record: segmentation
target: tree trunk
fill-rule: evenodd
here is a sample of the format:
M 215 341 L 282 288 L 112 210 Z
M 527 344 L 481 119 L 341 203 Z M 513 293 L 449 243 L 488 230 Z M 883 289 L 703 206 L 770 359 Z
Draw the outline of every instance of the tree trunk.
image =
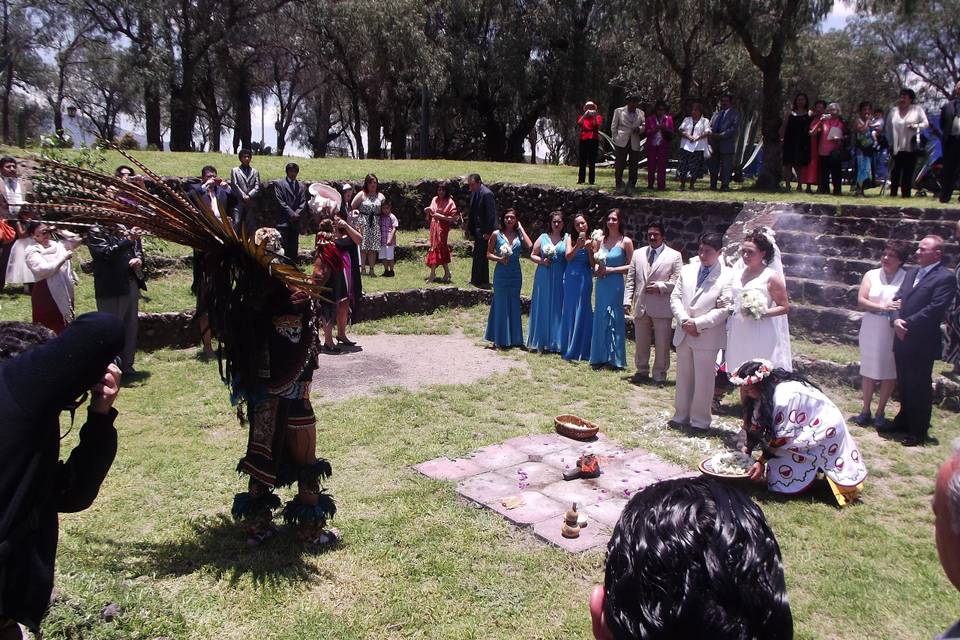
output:
M 285 148 L 287 131 L 290 125 L 280 124 L 275 127 L 277 134 L 277 143 L 276 156 L 282 156 Z
M 532 127 L 528 135 L 528 141 L 531 147 L 531 155 L 530 164 L 537 164 L 537 152 L 536 154 L 538 139 L 538 135 L 535 127 Z
M 392 123 L 390 132 L 391 152 L 392 159 L 406 159 L 407 143 L 407 132 L 405 115 L 402 109 L 396 109 L 393 114 Z
M 251 108 L 252 94 L 250 89 L 248 73 L 240 72 L 231 75 L 228 80 L 230 84 L 230 93 L 232 100 L 235 124 L 234 137 L 234 153 L 238 153 L 238 148 L 250 148 L 252 140 L 252 112 Z
M 2 104 L 2 131 L 3 139 L 5 144 L 12 144 L 11 131 L 11 126 L 10 102 L 13 86 L 13 73 L 14 71 L 11 57 L 8 55 L 8 62 L 5 72 L 5 81 L 3 89 Z
M 182 66 L 183 74 L 182 81 L 178 84 L 172 83 L 170 88 L 171 92 L 170 101 L 170 151 L 191 151 L 193 147 L 193 133 L 197 116 L 195 104 L 194 68 L 193 64 L 183 60 Z
M 762 70 L 763 81 L 762 87 L 761 123 L 763 162 L 762 170 L 755 184 L 756 189 L 771 190 L 778 189 L 782 175 L 782 150 L 779 137 L 779 132 L 782 122 L 782 86 L 781 73 L 782 61 L 778 60 L 768 61 Z
M 56 104 L 52 105 L 53 116 L 54 132 L 62 139 L 64 135 L 62 107 L 62 97 L 60 97 Z
M 373 159 L 378 159 L 382 157 L 381 138 L 381 129 L 382 127 L 380 115 L 373 109 L 367 108 L 368 115 L 367 140 L 367 157 Z
M 356 155 L 357 159 L 365 159 L 365 153 L 362 138 L 362 123 L 360 117 L 360 110 L 359 103 L 356 97 L 352 95 L 352 123 L 353 135 L 356 146 Z
M 162 151 L 164 147 L 162 137 L 162 118 L 160 94 L 156 82 L 150 81 L 145 84 L 144 91 L 144 105 L 146 136 L 146 142 L 148 146 L 154 146 L 157 150 Z

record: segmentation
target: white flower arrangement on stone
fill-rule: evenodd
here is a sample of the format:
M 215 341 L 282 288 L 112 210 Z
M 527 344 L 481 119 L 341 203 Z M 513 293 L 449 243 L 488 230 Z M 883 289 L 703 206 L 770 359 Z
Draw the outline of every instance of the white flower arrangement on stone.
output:
M 742 294 L 740 302 L 740 311 L 746 316 L 755 319 L 759 319 L 763 318 L 769 309 L 766 299 L 762 292 L 756 289 L 747 289 Z
M 550 243 L 545 243 L 547 244 L 542 244 L 541 249 L 544 258 L 553 261 L 556 257 L 557 252 L 555 244 Z

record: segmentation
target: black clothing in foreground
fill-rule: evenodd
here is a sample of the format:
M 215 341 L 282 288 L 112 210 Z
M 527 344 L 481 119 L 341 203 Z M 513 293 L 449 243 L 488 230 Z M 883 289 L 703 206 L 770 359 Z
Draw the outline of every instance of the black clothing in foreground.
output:
M 497 216 L 495 196 L 489 188 L 481 184 L 478 190 L 472 193 L 468 205 L 468 228 L 474 241 L 474 245 L 471 276 L 471 284 L 480 287 L 488 287 L 490 283 L 488 261 L 486 257 L 488 236 L 500 227 Z
M 87 420 L 80 431 L 80 442 L 65 462 L 59 460 L 60 430 L 59 415 L 63 407 L 101 380 L 108 364 L 122 351 L 124 331 L 121 321 L 111 314 L 93 313 L 81 315 L 59 336 L 0 364 L 0 617 L 11 617 L 35 632 L 47 608 L 52 590 L 58 533 L 58 512 L 78 512 L 92 504 L 116 454 L 117 434 L 113 424 L 117 413 L 112 409 L 107 415 L 88 412 Z

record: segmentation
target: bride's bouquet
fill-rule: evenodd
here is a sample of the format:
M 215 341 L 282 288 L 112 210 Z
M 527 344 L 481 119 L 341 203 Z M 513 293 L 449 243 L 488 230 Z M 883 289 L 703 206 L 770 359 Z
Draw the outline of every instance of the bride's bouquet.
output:
M 762 292 L 756 289 L 746 289 L 742 294 L 740 301 L 740 310 L 743 315 L 759 320 L 764 317 L 769 308 L 765 297 Z
M 541 251 L 544 258 L 553 261 L 556 257 L 557 251 L 555 245 L 551 243 L 548 243 L 541 246 Z

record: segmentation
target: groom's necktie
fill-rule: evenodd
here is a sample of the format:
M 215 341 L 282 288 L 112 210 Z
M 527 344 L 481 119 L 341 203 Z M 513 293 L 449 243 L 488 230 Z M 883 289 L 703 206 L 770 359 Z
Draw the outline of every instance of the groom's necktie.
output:
M 704 282 L 710 273 L 711 267 L 701 266 L 698 273 L 697 282 L 696 288 L 701 288 Z

